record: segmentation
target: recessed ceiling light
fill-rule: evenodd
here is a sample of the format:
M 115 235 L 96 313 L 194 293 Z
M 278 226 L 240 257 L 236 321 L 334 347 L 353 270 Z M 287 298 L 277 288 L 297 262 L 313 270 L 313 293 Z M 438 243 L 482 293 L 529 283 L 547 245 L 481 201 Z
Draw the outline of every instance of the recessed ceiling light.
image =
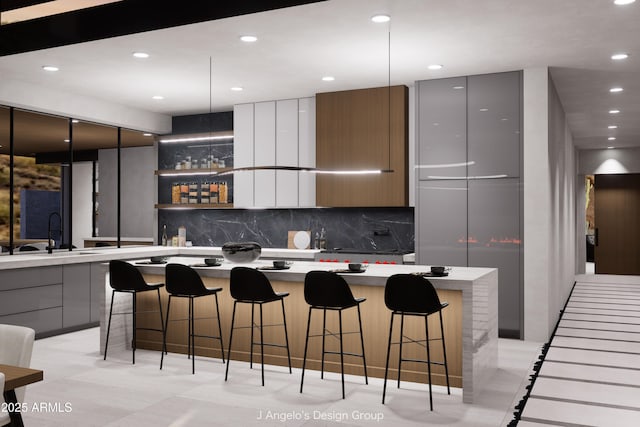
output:
M 616 147 L 612 146 L 608 146 L 607 149 L 613 149 Z
M 59 71 L 59 68 L 54 66 L 53 66 L 46 65 L 42 67 L 43 70 L 52 72 Z
M 614 0 L 614 4 L 619 5 L 627 5 L 635 2 L 635 0 Z
M 630 56 L 626 53 L 616 53 L 618 54 L 613 54 L 611 57 L 612 60 L 623 60 L 628 58 Z
M 389 22 L 391 18 L 390 17 L 389 15 L 381 14 L 377 15 L 375 15 L 371 17 L 371 21 L 375 23 L 384 23 Z
M 431 64 L 430 66 L 429 64 L 427 68 L 430 70 L 438 70 L 443 68 L 443 65 L 437 64 Z
M 610 89 L 611 94 L 612 93 L 616 93 L 624 91 L 623 90 L 623 88 L 621 87 L 614 87 Z
M 151 98 L 155 100 L 160 100 L 164 99 L 164 97 L 160 95 L 155 95 Z
M 239 86 L 236 86 L 229 88 L 233 91 L 242 91 L 243 89 L 244 88 Z
M 322 77 L 322 80 L 325 81 L 334 81 L 335 79 L 335 77 L 331 76 L 326 76 Z
M 241 42 L 242 41 L 248 43 L 256 42 L 259 39 L 255 36 L 251 35 L 244 35 L 240 37 Z
M 134 56 L 136 58 L 144 59 L 149 57 L 149 54 L 144 52 L 135 52 L 131 55 Z
M 480 108 L 479 111 L 483 112 L 487 112 L 488 110 L 488 108 Z
M 71 141 L 68 139 L 64 139 L 65 144 L 66 143 L 69 143 Z
M 616 137 L 608 137 L 608 140 L 611 141 L 612 141 L 616 140 Z
M 611 109 L 613 110 L 609 110 L 609 114 L 616 114 L 620 113 L 620 110 L 616 109 Z
M 150 133 L 143 133 L 143 136 L 148 137 L 152 136 L 152 134 Z
M 75 119 L 72 119 L 72 123 L 76 124 L 79 123 L 79 120 Z
M 610 125 L 609 124 L 608 129 L 616 129 L 619 127 L 616 125 Z
M 464 86 L 454 86 L 453 89 L 456 90 L 464 89 Z

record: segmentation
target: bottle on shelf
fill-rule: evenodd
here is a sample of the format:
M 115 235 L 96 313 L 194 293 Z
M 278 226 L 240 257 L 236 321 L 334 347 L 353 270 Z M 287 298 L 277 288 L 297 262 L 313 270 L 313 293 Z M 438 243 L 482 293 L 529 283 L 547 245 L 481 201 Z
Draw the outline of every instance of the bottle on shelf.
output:
M 197 204 L 198 202 L 198 184 L 195 182 L 193 182 L 189 184 L 189 188 L 188 203 L 191 204 Z
M 189 187 L 187 183 L 181 183 L 180 186 L 180 203 L 183 204 L 187 204 L 189 201 Z
M 218 184 L 217 182 L 211 182 L 210 185 L 210 203 L 215 204 L 219 203 Z
M 172 184 L 171 197 L 171 203 L 174 204 L 179 204 L 181 201 L 181 193 L 180 184 L 178 183 L 174 183 Z
M 167 228 L 166 224 L 164 225 L 163 226 L 163 230 L 161 238 L 161 245 L 163 246 L 167 246 Z
M 206 181 L 205 181 L 201 183 L 200 188 L 200 202 L 203 204 L 209 204 L 210 202 L 210 184 Z
M 219 203 L 223 204 L 224 203 L 228 203 L 228 187 L 226 182 L 221 182 L 218 184 L 219 196 Z

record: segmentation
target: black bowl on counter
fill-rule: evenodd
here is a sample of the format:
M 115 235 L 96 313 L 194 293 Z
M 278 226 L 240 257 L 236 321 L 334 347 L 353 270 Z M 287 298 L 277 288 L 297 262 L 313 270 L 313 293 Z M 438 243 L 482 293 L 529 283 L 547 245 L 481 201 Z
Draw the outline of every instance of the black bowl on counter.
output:
M 260 257 L 261 253 L 261 247 L 258 243 L 252 242 L 227 242 L 222 247 L 222 254 L 225 260 L 234 263 L 249 263 L 254 261 Z
M 166 256 L 153 256 L 149 258 L 152 263 L 162 263 L 166 262 L 167 258 Z
M 222 258 L 206 258 L 205 257 L 204 262 L 207 266 L 218 266 L 222 264 Z
M 445 267 L 443 266 L 432 266 L 431 269 L 430 268 L 432 274 L 437 275 L 443 275 L 445 272 Z

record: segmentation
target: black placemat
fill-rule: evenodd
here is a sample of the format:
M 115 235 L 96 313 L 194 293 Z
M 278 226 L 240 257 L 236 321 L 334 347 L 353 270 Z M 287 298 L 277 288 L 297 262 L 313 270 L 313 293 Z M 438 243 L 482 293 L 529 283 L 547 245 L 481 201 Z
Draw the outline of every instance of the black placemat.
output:
M 264 267 L 259 267 L 256 269 L 261 270 L 286 270 L 290 268 L 290 266 L 279 267 L 269 266 L 262 266 Z
M 343 269 L 340 269 L 336 270 L 329 270 L 336 273 L 362 273 L 366 271 L 366 269 L 357 270 Z
M 214 267 L 218 267 L 222 266 L 222 263 L 214 265 L 210 265 L 203 263 L 199 263 L 201 264 L 193 264 L 189 266 L 193 267 L 202 268 Z
M 153 261 L 137 261 L 139 262 L 135 262 L 135 264 L 150 265 L 158 265 L 165 264 L 168 262 L 166 261 L 157 261 L 159 262 Z
M 410 273 L 412 274 L 421 276 L 426 277 L 445 277 L 449 275 L 448 271 L 441 274 L 437 274 L 430 272 L 413 272 L 415 273 Z

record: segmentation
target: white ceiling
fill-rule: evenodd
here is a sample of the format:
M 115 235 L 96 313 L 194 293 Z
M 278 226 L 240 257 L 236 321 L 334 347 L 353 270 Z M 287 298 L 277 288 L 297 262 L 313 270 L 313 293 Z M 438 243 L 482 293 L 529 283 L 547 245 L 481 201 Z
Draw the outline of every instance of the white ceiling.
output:
M 0 58 L 0 81 L 17 80 L 161 114 L 180 115 L 209 112 L 209 56 L 213 63 L 213 88 L 211 95 L 214 111 L 229 110 L 233 104 L 310 96 L 319 92 L 388 85 L 388 38 L 390 33 L 390 83 L 411 85 L 417 80 L 515 70 L 534 67 L 550 67 L 552 76 L 565 109 L 576 145 L 581 148 L 639 146 L 640 142 L 640 3 L 617 7 L 609 0 L 332 0 L 326 2 L 4 57 Z M 389 24 L 373 24 L 369 18 L 376 13 L 387 13 L 393 18 Z M 631 58 L 621 62 L 611 61 L 610 55 L 617 52 L 628 52 Z M 247 44 L 238 40 L 243 33 L 259 36 L 257 43 Z M 61 67 L 57 73 L 45 73 L 41 68 L 45 63 Z M 143 60 L 131 57 L 133 51 L 146 51 L 151 57 Z M 610 95 L 609 87 L 623 85 L 624 92 Z M 426 66 L 435 63 L 445 65 L 440 71 L 429 71 Z M 613 107 L 622 111 L 616 117 L 607 113 Z M 336 78 L 333 82 L 320 81 L 326 74 Z M 243 92 L 231 92 L 231 86 L 243 86 Z M 158 93 L 166 98 L 159 101 L 150 98 Z M 620 126 L 614 130 L 606 129 L 611 123 Z M 607 141 L 607 136 L 617 136 L 616 142 Z

